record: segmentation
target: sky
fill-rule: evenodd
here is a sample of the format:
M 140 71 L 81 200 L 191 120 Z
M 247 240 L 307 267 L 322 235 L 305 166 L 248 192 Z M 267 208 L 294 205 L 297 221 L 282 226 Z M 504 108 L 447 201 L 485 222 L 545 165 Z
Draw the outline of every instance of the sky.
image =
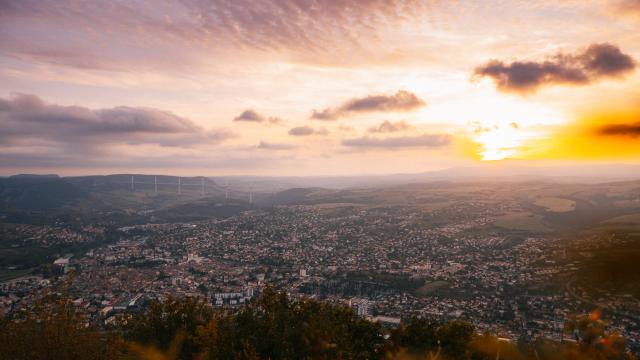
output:
M 530 165 L 551 164 L 640 163 L 640 0 L 443 1 L 433 0 L 179 0 L 169 1 L 1 0 L 0 5 L 0 174 L 26 173 L 56 173 L 66 175 L 121 173 L 160 173 L 181 175 L 343 175 L 409 173 L 504 162 Z

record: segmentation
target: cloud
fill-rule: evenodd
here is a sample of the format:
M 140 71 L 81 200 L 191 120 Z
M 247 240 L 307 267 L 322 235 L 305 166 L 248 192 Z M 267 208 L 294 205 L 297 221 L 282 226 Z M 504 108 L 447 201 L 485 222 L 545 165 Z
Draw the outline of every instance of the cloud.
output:
M 363 113 L 376 112 L 406 112 L 415 110 L 422 107 L 426 106 L 426 102 L 413 93 L 403 90 L 398 90 L 395 94 L 387 95 L 372 95 L 361 98 L 352 99 L 335 108 L 327 108 L 321 111 L 314 110 L 310 118 L 318 120 L 336 120 L 343 117 L 348 117 Z
M 469 126 L 473 128 L 473 133 L 477 135 L 488 132 L 489 132 L 500 129 L 498 125 L 489 126 L 485 126 L 482 122 L 477 121 L 473 121 L 469 123 Z M 510 126 L 515 129 L 516 127 L 513 126 L 513 121 Z
M 405 148 L 428 147 L 442 147 L 448 145 L 451 141 L 450 135 L 442 134 L 425 134 L 420 136 L 404 137 L 378 138 L 368 137 L 369 136 L 351 139 L 346 139 L 342 141 L 342 145 L 357 148 L 381 148 L 394 149 Z
M 285 52 L 311 59 L 318 59 L 313 54 L 334 52 L 338 44 L 349 49 L 351 53 L 378 39 L 378 29 L 389 28 L 426 11 L 429 7 L 420 0 L 385 0 L 349 1 L 341 0 L 295 1 L 263 0 L 258 4 L 253 0 L 182 0 L 165 2 L 159 5 L 140 0 L 122 2 L 94 3 L 77 2 L 72 0 L 47 1 L 31 0 L 7 0 L 0 2 L 0 40 L 3 44 L 1 52 L 15 57 L 31 59 L 35 61 L 72 67 L 105 69 L 125 58 L 142 67 L 153 61 L 160 64 L 173 61 L 166 55 L 182 60 L 169 65 L 177 66 L 186 59 L 193 60 L 198 58 L 193 49 L 221 50 L 228 47 Z M 153 51 L 144 51 L 143 47 L 149 44 L 161 44 Z M 105 47 L 106 42 L 114 46 Z
M 640 16 L 640 0 L 610 0 L 608 4 L 610 8 L 615 14 L 620 15 L 631 15 Z
M 235 135 L 226 131 L 206 131 L 189 120 L 169 112 L 151 108 L 120 106 L 112 108 L 95 110 L 78 106 L 62 106 L 46 103 L 36 95 L 17 94 L 8 99 L 0 98 L 0 145 L 6 146 L 24 144 L 42 144 L 89 149 L 96 149 L 106 144 L 153 144 L 170 147 L 189 147 L 199 144 L 216 144 Z
M 298 127 L 295 127 L 290 129 L 288 133 L 289 135 L 294 136 L 300 136 L 321 135 L 327 135 L 328 131 L 327 130 L 323 128 L 317 129 L 307 126 L 302 126 Z
M 391 122 L 386 120 L 377 126 L 371 127 L 368 130 L 368 132 L 373 133 L 390 133 L 403 131 L 413 129 L 414 127 L 405 121 Z
M 526 61 L 517 61 L 508 63 L 498 60 L 492 60 L 474 70 L 475 77 L 488 77 L 492 79 L 499 90 L 506 92 L 526 93 L 533 92 L 542 86 L 558 84 L 585 85 L 606 78 L 614 78 L 623 76 L 635 69 L 636 63 L 629 55 L 625 54 L 616 46 L 606 43 L 591 45 L 582 51 L 575 54 L 557 54 L 542 62 Z
M 29 153 L 15 153 L 1 151 L 0 156 L 0 168 L 7 172 L 19 172 L 32 168 L 35 173 L 47 168 L 51 172 L 67 172 L 71 170 L 77 174 L 87 174 L 95 171 L 104 172 L 116 172 L 123 171 L 139 173 L 144 172 L 158 172 L 175 171 L 179 169 L 190 169 L 189 174 L 219 174 L 220 169 L 230 169 L 241 172 L 250 169 L 254 171 L 259 169 L 264 170 L 273 169 L 274 166 L 280 166 L 289 161 L 289 157 L 285 158 L 275 156 L 266 151 L 261 152 L 223 153 L 213 153 L 185 154 L 178 156 L 169 156 L 163 154 L 144 152 L 136 152 L 126 156 L 115 156 L 111 154 L 100 156 L 68 152 L 64 153 L 49 152 Z
M 636 137 L 640 137 L 640 122 L 632 124 L 613 124 L 600 127 L 597 131 L 599 135 L 608 136 L 619 136 Z
M 258 149 L 273 150 L 287 150 L 297 148 L 297 146 L 292 144 L 268 143 L 270 142 L 260 141 L 260 142 L 257 147 Z
M 261 115 L 254 111 L 250 109 L 244 111 L 239 115 L 234 118 L 233 121 L 242 121 L 257 122 L 261 122 L 265 121 L 265 118 Z
M 355 131 L 355 128 L 351 126 L 343 125 L 341 125 L 337 127 L 338 130 L 344 132 L 351 132 Z
M 266 117 L 262 115 L 251 109 L 247 109 L 233 119 L 233 121 L 237 121 L 252 122 L 260 123 L 267 122 L 273 124 L 278 124 L 282 122 L 282 119 L 275 117 Z

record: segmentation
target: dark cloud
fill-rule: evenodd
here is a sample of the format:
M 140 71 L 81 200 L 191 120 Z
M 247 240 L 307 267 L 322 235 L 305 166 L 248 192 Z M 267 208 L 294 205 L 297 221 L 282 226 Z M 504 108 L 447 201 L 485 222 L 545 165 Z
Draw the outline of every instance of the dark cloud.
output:
M 607 43 L 593 44 L 581 52 L 574 54 L 557 54 L 542 62 L 524 61 L 517 61 L 508 63 L 498 60 L 493 60 L 475 69 L 474 75 L 478 77 L 491 77 L 500 91 L 524 93 L 531 92 L 545 85 L 560 84 L 585 85 L 602 79 L 622 76 L 634 70 L 636 63 L 629 55 L 622 53 L 618 47 Z
M 342 117 L 349 117 L 360 113 L 377 112 L 406 112 L 415 110 L 422 107 L 426 106 L 426 102 L 413 93 L 404 90 L 400 90 L 393 95 L 372 95 L 362 98 L 358 98 L 350 100 L 336 108 L 327 108 L 321 111 L 314 110 L 310 118 L 318 120 L 336 120 Z
M 594 44 L 588 47 L 582 54 L 577 56 L 579 62 L 590 75 L 596 79 L 600 77 L 607 77 L 618 76 L 629 72 L 635 69 L 636 64 L 633 58 L 626 54 L 622 53 L 619 47 L 606 43 Z
M 233 121 L 239 121 L 258 122 L 262 122 L 266 120 L 267 119 L 263 116 L 254 111 L 254 110 L 249 109 L 244 111 L 239 115 L 234 118 Z
M 327 135 L 328 131 L 327 130 L 323 128 L 317 129 L 307 126 L 301 126 L 299 127 L 295 127 L 290 129 L 288 133 L 289 135 L 296 136 L 322 135 Z
M 640 137 L 640 122 L 632 124 L 613 124 L 601 127 L 598 131 L 598 134 L 606 136 L 619 136 L 636 137 Z
M 233 119 L 233 121 L 258 122 L 257 123 L 267 122 L 273 124 L 278 124 L 282 122 L 281 118 L 275 117 L 267 117 L 262 115 L 251 109 L 247 109 Z
M 387 120 L 376 126 L 372 127 L 368 129 L 368 132 L 373 133 L 390 133 L 403 131 L 413 129 L 414 127 L 405 121 L 391 122 Z
M 298 146 L 291 144 L 272 143 L 268 142 L 262 141 L 258 144 L 257 148 L 259 149 L 272 150 L 285 150 L 294 149 Z
M 80 148 L 98 148 L 105 144 L 155 144 L 166 146 L 190 147 L 196 144 L 216 144 L 234 135 L 224 131 L 206 131 L 189 120 L 168 112 L 150 108 L 142 108 L 122 106 L 106 109 L 93 110 L 84 107 L 47 104 L 35 95 L 18 94 L 8 99 L 0 98 L 0 145 L 10 145 L 34 143 L 57 144 L 65 147 L 74 146 Z
M 342 141 L 342 145 L 350 147 L 361 148 L 381 148 L 394 149 L 405 148 L 428 147 L 440 147 L 448 145 L 451 140 L 449 135 L 443 134 L 425 134 L 425 135 L 406 137 L 381 138 L 365 137 L 350 139 L 346 139 Z
M 91 172 L 95 169 L 105 169 L 109 171 L 119 171 L 115 169 L 130 169 L 134 172 L 140 172 L 144 169 L 151 169 L 148 171 L 158 171 L 158 169 L 191 169 L 196 173 L 215 171 L 221 169 L 228 169 L 240 171 L 263 169 L 267 170 L 290 160 L 272 156 L 269 152 L 240 154 L 218 153 L 195 154 L 179 156 L 156 155 L 147 153 L 135 153 L 125 157 L 108 154 L 101 156 L 88 156 L 84 153 L 30 152 L 26 153 L 0 152 L 0 169 L 5 169 L 5 172 L 18 172 L 33 168 L 36 172 L 42 169 L 49 169 L 53 172 L 68 170 L 86 169 L 87 172 Z

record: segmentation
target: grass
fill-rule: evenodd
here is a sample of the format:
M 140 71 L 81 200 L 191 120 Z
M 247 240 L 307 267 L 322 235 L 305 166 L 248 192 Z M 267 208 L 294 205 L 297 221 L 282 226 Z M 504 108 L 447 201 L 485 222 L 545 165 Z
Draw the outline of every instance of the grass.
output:
M 536 205 L 542 207 L 546 209 L 546 211 L 553 212 L 569 212 L 575 210 L 576 206 L 576 202 L 572 200 L 556 197 L 544 197 L 538 199 L 533 203 Z
M 542 218 L 540 215 L 533 214 L 529 212 L 519 212 L 508 214 L 498 217 L 494 223 L 495 226 L 510 230 L 541 232 L 546 232 L 551 230 L 541 222 Z

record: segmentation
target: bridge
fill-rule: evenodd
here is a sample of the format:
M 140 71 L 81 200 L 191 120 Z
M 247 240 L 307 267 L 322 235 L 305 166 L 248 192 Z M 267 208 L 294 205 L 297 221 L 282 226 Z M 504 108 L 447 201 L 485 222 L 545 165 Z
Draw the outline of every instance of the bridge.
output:
M 223 190 L 225 193 L 225 199 L 230 199 L 230 191 L 228 186 L 221 186 L 217 185 L 210 180 L 203 176 L 197 177 L 188 177 L 186 178 L 178 176 L 138 175 L 130 175 L 130 180 L 126 183 L 129 187 L 131 191 L 152 189 L 155 194 L 162 192 L 170 192 L 180 194 L 187 192 L 192 193 L 197 190 L 202 196 L 214 192 L 211 190 Z M 253 203 L 253 191 L 250 191 L 242 196 L 248 196 L 249 203 Z M 119 183 L 126 184 L 121 182 Z

